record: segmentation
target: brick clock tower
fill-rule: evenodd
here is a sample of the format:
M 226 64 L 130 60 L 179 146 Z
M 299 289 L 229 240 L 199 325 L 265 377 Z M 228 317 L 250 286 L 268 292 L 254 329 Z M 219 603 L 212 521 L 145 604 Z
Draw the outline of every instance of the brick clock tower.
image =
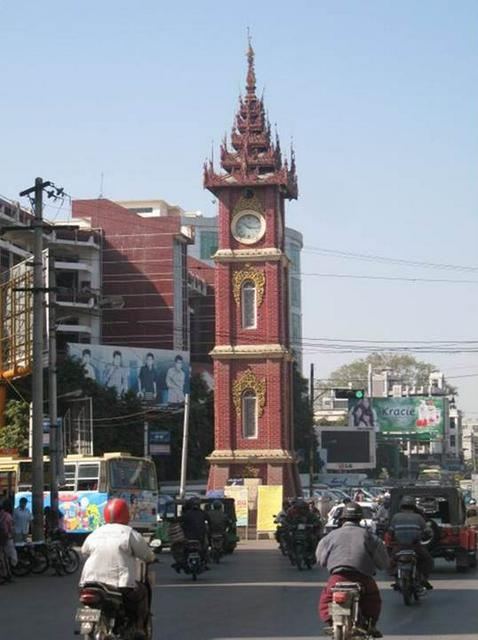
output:
M 290 166 L 282 157 L 278 137 L 273 141 L 263 101 L 257 97 L 253 49 L 249 44 L 246 95 L 240 99 L 229 146 L 226 138 L 221 147 L 221 171 L 216 174 L 212 161 L 206 163 L 204 170 L 204 186 L 216 196 L 219 204 L 219 247 L 215 256 L 216 312 L 215 347 L 211 354 L 214 360 L 215 398 L 215 449 L 210 456 L 209 489 L 222 489 L 229 478 L 253 477 L 260 478 L 263 484 L 283 484 L 285 497 L 300 494 L 300 484 L 293 449 L 292 386 L 292 358 L 289 339 L 289 324 L 288 259 L 284 253 L 285 199 L 297 199 L 298 192 L 293 151 Z

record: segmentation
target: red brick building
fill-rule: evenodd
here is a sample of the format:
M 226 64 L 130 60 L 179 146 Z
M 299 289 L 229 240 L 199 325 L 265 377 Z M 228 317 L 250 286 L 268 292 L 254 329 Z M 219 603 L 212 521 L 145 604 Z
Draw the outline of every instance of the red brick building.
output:
M 211 162 L 206 164 L 204 171 L 204 184 L 219 200 L 219 247 L 214 257 L 217 295 L 214 360 L 215 400 L 215 449 L 210 457 L 209 488 L 221 489 L 229 478 L 253 475 L 267 484 L 279 484 L 284 486 L 285 495 L 298 495 L 300 485 L 293 450 L 292 398 L 292 354 L 290 349 L 288 275 L 289 261 L 285 253 L 285 200 L 298 197 L 294 155 L 289 166 L 282 156 L 278 139 L 272 141 L 263 101 L 257 98 L 253 50 L 249 46 L 246 97 L 241 98 L 229 147 L 226 140 L 221 148 L 221 172 L 217 174 Z
M 104 344 L 135 346 L 149 348 L 183 350 L 189 350 L 187 245 L 193 241 L 191 228 L 181 224 L 180 214 L 146 218 L 118 204 L 105 199 L 74 201 L 72 207 L 73 218 L 87 219 L 93 228 L 101 229 L 103 234 L 101 288 L 102 326 L 102 340 Z

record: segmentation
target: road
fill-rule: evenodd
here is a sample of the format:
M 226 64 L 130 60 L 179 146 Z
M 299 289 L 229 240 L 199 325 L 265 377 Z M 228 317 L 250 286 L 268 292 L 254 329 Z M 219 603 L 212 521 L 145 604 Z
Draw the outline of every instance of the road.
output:
M 177 575 L 169 566 L 171 560 L 168 553 L 160 556 L 160 564 L 156 566 L 157 581 L 154 590 L 155 640 L 311 640 L 320 637 L 321 626 L 316 617 L 316 602 L 325 577 L 325 571 L 316 569 L 302 573 L 291 567 L 286 559 L 281 557 L 272 541 L 242 543 L 234 555 L 226 558 L 219 566 L 200 576 L 197 583 L 182 575 Z M 385 575 L 379 581 L 383 593 L 384 609 L 380 627 L 389 640 L 475 640 L 478 636 L 478 573 L 457 574 L 453 565 L 440 562 L 433 577 L 435 589 L 421 605 L 405 608 L 398 594 L 393 592 Z M 31 576 L 0 587 L 1 637 L 10 640 L 52 640 L 73 638 L 77 577 Z

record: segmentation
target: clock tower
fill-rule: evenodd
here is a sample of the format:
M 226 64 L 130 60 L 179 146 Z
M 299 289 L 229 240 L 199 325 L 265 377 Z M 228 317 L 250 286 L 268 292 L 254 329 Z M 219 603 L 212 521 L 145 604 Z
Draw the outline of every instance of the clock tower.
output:
M 210 457 L 209 489 L 222 489 L 230 478 L 255 477 L 261 479 L 263 484 L 283 485 L 285 497 L 300 494 L 300 484 L 293 448 L 292 389 L 292 357 L 289 338 L 289 304 L 288 277 L 289 261 L 284 251 L 285 199 L 297 199 L 298 193 L 294 153 L 289 163 L 283 160 L 277 133 L 273 141 L 263 101 L 257 97 L 253 50 L 250 44 L 247 53 L 248 66 L 245 96 L 240 98 L 229 145 L 226 138 L 221 147 L 221 169 L 217 173 L 211 160 L 204 166 L 204 186 L 216 196 L 219 204 L 219 243 L 215 257 L 216 313 L 215 346 L 213 350 L 215 390 L 215 448 Z

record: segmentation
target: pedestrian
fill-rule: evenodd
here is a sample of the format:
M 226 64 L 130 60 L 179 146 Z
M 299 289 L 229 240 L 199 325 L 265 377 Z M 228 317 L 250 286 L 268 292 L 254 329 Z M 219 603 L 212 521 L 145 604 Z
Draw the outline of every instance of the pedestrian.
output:
M 14 536 L 16 542 L 25 542 L 29 533 L 32 516 L 31 511 L 27 507 L 27 499 L 23 496 L 19 501 L 19 506 L 15 509 L 13 517 L 14 527 Z
M 13 538 L 13 519 L 10 512 L 11 510 L 10 502 L 6 500 L 0 503 L 0 546 L 4 547 L 5 554 L 12 566 L 16 565 L 18 561 L 17 554 Z

